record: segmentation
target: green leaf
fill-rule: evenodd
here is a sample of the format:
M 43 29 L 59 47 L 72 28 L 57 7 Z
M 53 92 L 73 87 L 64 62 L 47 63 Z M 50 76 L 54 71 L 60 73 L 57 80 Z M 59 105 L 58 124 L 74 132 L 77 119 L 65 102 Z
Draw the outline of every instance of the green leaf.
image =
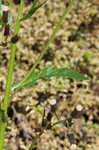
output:
M 28 80 L 21 80 L 24 82 L 21 82 L 13 86 L 12 90 L 18 90 L 22 88 L 26 87 L 30 85 L 33 85 L 38 79 L 42 79 L 49 78 L 55 76 L 66 77 L 71 78 L 77 80 L 85 80 L 89 79 L 80 73 L 67 68 L 57 68 L 55 69 L 50 66 L 47 67 L 42 70 L 39 70 L 41 71 L 34 73 L 36 72 L 32 72 L 30 75 L 27 79 Z
M 30 85 L 36 84 L 35 83 L 37 79 L 38 79 L 36 73 L 34 73 L 32 72 L 28 79 L 25 81 L 21 83 L 23 84 L 20 84 L 23 79 L 17 84 L 14 83 L 13 88 L 12 86 L 12 90 L 18 90 L 22 88 L 27 87 Z
M 44 69 L 39 71 L 37 75 L 38 75 L 38 78 L 49 78 L 55 76 L 61 76 L 65 77 L 65 76 L 69 78 L 71 78 L 77 80 L 85 80 L 88 78 L 86 77 L 80 73 L 76 71 L 66 68 L 57 68 L 55 69 L 50 66 L 48 67 L 47 67 Z
M 61 76 L 65 77 L 65 76 L 69 78 L 71 78 L 77 80 L 86 80 L 87 78 L 85 76 L 78 72 L 67 68 L 59 68 L 53 69 L 53 68 L 49 70 L 48 69 L 46 76 L 47 74 L 48 79 L 49 78 L 53 76 Z
M 30 18 L 35 12 L 47 2 L 47 0 L 46 0 L 38 5 L 39 6 L 35 6 L 38 0 L 35 0 L 35 1 L 32 6 L 30 10 L 28 12 L 24 17 L 19 20 L 22 21 L 23 21 Z
M 2 0 L 0 0 L 0 15 L 2 15 Z
M 11 28 L 12 24 L 12 14 L 10 13 L 8 13 L 8 23 L 10 26 Z

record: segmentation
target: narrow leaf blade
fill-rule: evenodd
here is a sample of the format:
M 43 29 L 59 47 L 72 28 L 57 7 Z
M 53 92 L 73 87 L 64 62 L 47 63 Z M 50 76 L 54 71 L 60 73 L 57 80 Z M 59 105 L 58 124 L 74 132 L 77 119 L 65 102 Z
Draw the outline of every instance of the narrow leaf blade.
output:
M 40 4 L 39 5 L 35 7 L 33 3 L 33 5 L 29 11 L 24 17 L 19 20 L 22 21 L 23 21 L 30 18 L 35 12 L 47 2 L 47 0 L 46 0 Z
M 47 77 L 49 78 L 53 76 L 61 76 L 65 77 L 65 76 L 69 78 L 71 78 L 77 80 L 87 80 L 87 77 L 80 73 L 76 71 L 66 68 L 58 68 L 54 69 L 51 69 L 50 72 L 47 73 Z
M 29 150 L 33 150 L 34 147 L 38 139 L 39 139 L 43 132 L 40 133 L 35 136 L 37 137 L 34 137 L 34 138 L 31 145 L 30 144 Z
M 8 23 L 10 26 L 11 28 L 12 24 L 12 14 L 10 13 L 8 13 Z
M 50 66 L 49 66 L 45 68 L 44 69 L 39 71 L 39 72 L 36 73 L 32 72 L 29 77 L 25 81 L 21 83 L 21 82 L 13 86 L 12 90 L 19 90 L 19 89 L 27 87 L 27 86 L 35 84 L 35 82 L 39 79 L 49 78 L 55 76 L 62 77 L 66 77 L 71 78 L 77 80 L 87 80 L 88 78 L 84 75 L 76 71 L 66 68 L 57 68 L 55 69 Z
M 38 78 L 36 74 L 36 73 L 33 72 L 33 74 L 32 72 L 28 79 L 23 82 L 21 84 L 21 81 L 23 81 L 23 80 L 22 78 L 20 82 L 15 84 L 13 84 L 12 89 L 12 91 L 14 91 L 18 90 L 22 88 L 25 88 L 31 85 L 34 85 L 36 81 Z
M 2 15 L 2 0 L 0 0 L 0 15 Z

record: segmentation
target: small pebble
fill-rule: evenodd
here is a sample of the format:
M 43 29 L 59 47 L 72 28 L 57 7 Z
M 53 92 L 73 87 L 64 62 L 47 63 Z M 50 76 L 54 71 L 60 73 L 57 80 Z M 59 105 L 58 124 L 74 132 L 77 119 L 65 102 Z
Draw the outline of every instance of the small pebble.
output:
M 56 103 L 56 99 L 53 99 L 49 101 L 50 105 L 55 105 Z
M 80 104 L 76 106 L 76 110 L 78 111 L 82 111 L 83 108 Z
M 76 144 L 72 144 L 70 148 L 70 150 L 76 150 L 77 146 Z

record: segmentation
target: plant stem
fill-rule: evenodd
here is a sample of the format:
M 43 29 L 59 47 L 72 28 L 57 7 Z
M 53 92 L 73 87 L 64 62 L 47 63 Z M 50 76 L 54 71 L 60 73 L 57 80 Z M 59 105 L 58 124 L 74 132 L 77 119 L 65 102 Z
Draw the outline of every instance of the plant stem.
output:
M 8 104 L 9 100 L 10 94 L 11 85 L 13 72 L 15 59 L 16 45 L 17 44 L 12 44 L 10 59 L 10 62 L 8 71 L 8 75 L 7 80 L 5 93 L 4 98 L 2 109 L 4 113 L 4 116 L 7 117 Z M 1 120 L 0 129 L 0 150 L 3 150 L 4 142 L 4 137 L 6 125 L 6 119 L 5 121 Z M 21 16 L 24 4 L 24 0 L 21 0 L 20 7 L 18 13 L 18 17 L 17 15 L 15 30 L 14 35 L 18 34 L 19 30 L 20 21 L 19 21 Z
M 56 35 L 57 32 L 61 26 L 61 25 L 63 22 L 67 14 L 68 14 L 72 7 L 75 1 L 76 0 L 72 0 L 69 5 L 64 12 L 64 13 L 60 19 L 57 25 L 56 26 L 56 27 L 53 32 L 48 42 L 42 52 L 38 58 L 36 62 L 31 69 L 27 74 L 25 77 L 17 86 L 19 86 L 24 83 L 35 69 L 36 67 L 40 62 L 43 57 L 47 51 L 49 46 L 54 39 Z M 14 90 L 14 88 L 11 89 Z
M 48 42 L 43 50 L 41 54 L 34 65 L 33 66 L 30 71 L 30 75 L 31 74 L 32 70 L 33 72 L 36 67 L 40 62 L 43 57 L 47 51 L 49 46 L 54 39 L 56 35 L 57 32 L 61 26 L 61 25 L 63 22 L 67 14 L 68 14 L 72 7 L 73 3 L 75 0 L 72 0 L 72 1 L 66 9 L 63 15 L 60 19 L 57 25 L 56 26 L 56 27 L 53 32 Z
M 31 69 L 27 74 L 26 77 L 18 84 L 22 84 L 26 79 L 27 81 L 27 79 L 32 72 L 33 72 L 36 67 L 40 62 L 43 57 L 48 49 L 49 46 L 54 39 L 56 34 L 59 29 L 67 14 L 68 14 L 72 7 L 75 0 L 72 0 L 71 2 L 65 11 L 63 15 L 60 19 L 58 23 L 51 36 L 48 42 L 43 50 L 41 54 L 37 60 L 36 62 Z M 32 150 L 33 149 L 35 144 L 42 134 L 38 134 L 32 142 L 31 146 L 30 146 L 29 150 Z M 60 123 L 63 123 L 67 120 L 62 120 L 60 121 L 59 121 L 53 124 L 53 126 Z
M 42 131 L 40 134 L 39 132 L 38 136 L 37 134 L 33 141 L 30 147 L 29 146 L 29 150 L 32 150 L 34 147 L 37 141 L 43 133 Z

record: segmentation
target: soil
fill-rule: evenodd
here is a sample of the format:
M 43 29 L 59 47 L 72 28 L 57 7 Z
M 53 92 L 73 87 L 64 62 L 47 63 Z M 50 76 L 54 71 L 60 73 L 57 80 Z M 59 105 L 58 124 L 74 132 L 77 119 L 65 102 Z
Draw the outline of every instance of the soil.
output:
M 36 71 L 42 69 L 46 66 L 51 65 L 58 68 L 65 67 L 72 69 L 87 75 L 89 80 L 83 81 L 76 81 L 68 78 L 58 77 L 53 77 L 47 80 L 43 79 L 38 80 L 35 85 L 24 88 L 19 91 L 11 93 L 9 104 L 8 113 L 8 118 L 5 136 L 5 150 L 28 150 L 30 145 L 35 138 L 37 134 L 42 133 L 40 137 L 37 141 L 34 148 L 31 150 L 98 150 L 99 148 L 99 1 L 97 0 L 77 0 L 69 14 L 68 14 L 56 36 L 42 60 L 40 64 L 37 66 Z M 29 19 L 25 21 L 21 22 L 19 36 L 19 40 L 17 43 L 17 47 L 14 70 L 13 77 L 13 82 L 18 81 L 25 76 L 27 72 L 32 66 L 36 61 L 46 44 L 50 36 L 64 11 L 69 4 L 69 0 L 48 0 L 48 2 L 42 7 Z M 13 34 L 14 27 L 12 26 L 10 35 L 7 40 L 7 45 L 0 45 L 0 103 L 2 103 L 4 95 L 5 88 L 11 49 L 11 43 L 9 42 Z M 13 15 L 14 24 L 19 6 L 11 4 L 7 7 L 9 7 L 10 11 Z M 31 7 L 32 2 L 24 7 L 24 11 L 23 15 L 25 15 Z M 1 33 L 0 38 L 1 44 L 4 40 L 6 41 L 5 37 L 1 38 L 5 30 L 0 27 L 0 31 Z M 58 123 L 53 126 L 51 125 L 58 121 Z M 43 114 L 45 109 L 45 115 Z M 61 120 L 67 120 L 63 122 Z

